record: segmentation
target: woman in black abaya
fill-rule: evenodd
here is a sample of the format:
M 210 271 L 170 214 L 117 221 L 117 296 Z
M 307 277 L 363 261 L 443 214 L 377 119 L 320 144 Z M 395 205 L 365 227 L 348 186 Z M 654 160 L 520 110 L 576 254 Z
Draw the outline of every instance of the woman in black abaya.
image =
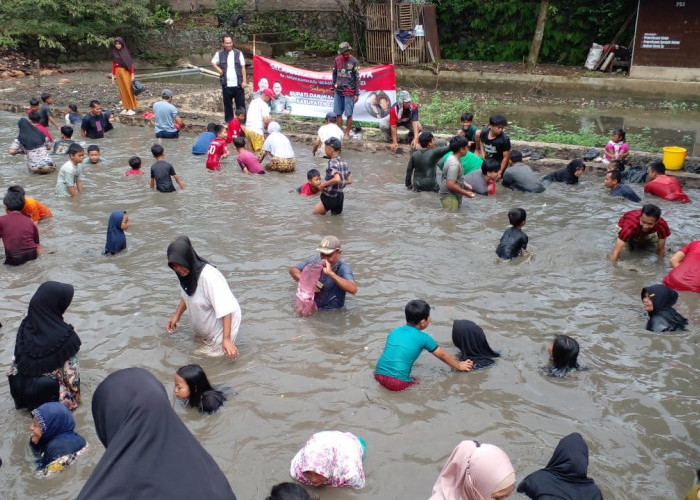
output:
M 468 320 L 455 320 L 453 324 L 452 335 L 452 339 L 455 346 L 460 350 L 459 361 L 471 360 L 473 363 L 472 371 L 490 366 L 495 362 L 492 358 L 500 357 L 499 353 L 492 350 L 488 343 L 485 335 L 483 329 L 473 322 Z
M 184 425 L 172 408 L 165 387 L 149 372 L 140 368 L 127 368 L 111 374 L 97 387 L 92 402 L 92 412 L 98 438 L 107 449 L 78 496 L 78 500 L 105 498 L 120 498 L 153 500 L 183 498 L 216 500 L 221 499 L 237 499 L 226 478 L 214 460 Z

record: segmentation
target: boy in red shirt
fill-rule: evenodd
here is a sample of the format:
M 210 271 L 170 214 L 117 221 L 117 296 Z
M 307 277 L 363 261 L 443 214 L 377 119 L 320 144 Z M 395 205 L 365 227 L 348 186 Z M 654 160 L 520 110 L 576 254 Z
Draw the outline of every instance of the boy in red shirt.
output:
M 310 196 L 314 195 L 319 194 L 321 190 L 320 187 L 322 181 L 320 176 L 320 172 L 316 169 L 310 169 L 307 173 L 307 182 L 298 188 L 296 192 L 302 196 Z
M 216 134 L 216 138 L 210 142 L 206 164 L 206 168 L 212 170 L 220 170 L 221 168 L 220 159 L 228 157 L 228 151 L 226 145 L 227 129 L 222 125 L 216 125 L 213 132 Z
M 229 144 L 235 139 L 239 136 L 243 136 L 242 124 L 245 119 L 246 112 L 245 108 L 237 108 L 235 112 L 234 118 L 229 122 L 227 130 L 226 143 Z

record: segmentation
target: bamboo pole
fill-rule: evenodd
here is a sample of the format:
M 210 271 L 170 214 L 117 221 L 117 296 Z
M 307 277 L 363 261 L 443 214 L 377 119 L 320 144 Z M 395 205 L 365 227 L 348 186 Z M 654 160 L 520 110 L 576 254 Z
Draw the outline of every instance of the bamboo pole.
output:
M 391 57 L 391 61 L 392 65 L 395 65 L 395 60 L 394 47 L 395 43 L 394 36 L 394 4 L 393 0 L 389 0 L 390 12 L 390 37 Z

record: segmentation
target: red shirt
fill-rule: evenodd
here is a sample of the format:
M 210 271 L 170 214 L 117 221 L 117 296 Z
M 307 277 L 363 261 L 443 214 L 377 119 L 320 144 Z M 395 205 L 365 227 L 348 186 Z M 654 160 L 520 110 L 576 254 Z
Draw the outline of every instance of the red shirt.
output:
M 229 144 L 236 138 L 242 134 L 242 130 L 240 122 L 234 117 L 228 124 L 227 133 L 226 143 Z
M 299 188 L 298 189 L 298 193 L 303 196 L 310 196 L 318 194 L 320 190 L 314 192 L 309 182 L 308 182 L 304 184 Z
M 130 169 L 125 172 L 125 176 L 143 175 L 144 174 L 141 170 L 131 168 L 133 169 Z
M 620 229 L 618 236 L 619 239 L 626 242 L 631 238 L 638 238 L 655 232 L 660 240 L 665 240 L 671 233 L 669 226 L 661 216 L 652 230 L 647 232 L 643 231 L 640 222 L 642 212 L 640 208 L 625 213 L 618 221 L 618 225 Z
M 39 124 L 34 124 L 38 129 L 42 131 L 49 140 L 51 142 L 53 142 L 53 139 L 51 135 L 47 129 L 43 125 Z
M 700 240 L 696 240 L 685 246 L 680 251 L 684 253 L 685 257 L 677 267 L 673 268 L 667 276 L 663 280 L 663 284 L 670 288 L 681 291 L 688 291 L 700 293 Z
M 0 217 L 0 235 L 5 249 L 6 259 L 5 264 L 15 265 L 19 265 L 29 260 L 37 259 L 37 247 L 39 243 L 39 235 L 37 227 L 30 218 L 24 215 L 20 212 L 11 212 L 4 216 Z
M 658 196 L 669 201 L 680 201 L 684 203 L 690 202 L 689 198 L 683 191 L 680 182 L 674 177 L 662 174 L 650 181 L 645 185 L 644 192 Z
M 418 107 L 415 103 L 411 102 L 408 110 L 404 111 L 403 108 L 402 103 L 397 103 L 393 106 L 391 108 L 389 116 L 390 118 L 390 125 L 405 124 L 409 122 L 418 121 Z M 397 116 L 398 112 L 397 109 L 401 109 L 401 115 Z
M 216 138 L 210 143 L 206 163 L 206 168 L 213 170 L 218 170 L 221 168 L 220 161 L 222 156 L 228 152 L 225 139 Z

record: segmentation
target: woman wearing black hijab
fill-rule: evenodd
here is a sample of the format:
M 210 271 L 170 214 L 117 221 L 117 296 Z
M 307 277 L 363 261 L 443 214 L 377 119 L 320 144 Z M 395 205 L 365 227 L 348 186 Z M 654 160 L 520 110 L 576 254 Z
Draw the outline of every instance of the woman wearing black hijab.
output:
M 545 176 L 542 181 L 547 183 L 556 182 L 563 182 L 567 184 L 578 184 L 579 178 L 585 170 L 586 166 L 582 159 L 574 159 L 564 168 L 556 171 Z
M 644 309 L 649 314 L 649 319 L 646 325 L 647 330 L 655 332 L 663 332 L 679 330 L 684 330 L 688 323 L 688 320 L 680 314 L 672 307 L 677 302 L 678 296 L 678 292 L 660 284 L 644 287 L 641 292 L 641 297 Z
M 527 495 L 530 499 L 597 500 L 603 499 L 600 489 L 596 486 L 593 479 L 587 477 L 588 459 L 588 446 L 579 433 L 573 433 L 561 439 L 546 467 L 530 474 L 521 481 L 517 488 L 517 492 Z
M 55 171 L 55 166 L 51 158 L 49 149 L 51 142 L 46 135 L 26 118 L 21 118 L 18 122 L 19 133 L 17 137 L 11 145 L 8 151 L 9 155 L 23 154 L 27 154 L 27 165 L 30 173 L 46 174 Z
M 132 83 L 134 80 L 134 70 L 132 57 L 122 37 L 115 37 L 112 52 L 112 82 L 116 79 L 123 107 L 124 107 L 123 114 L 134 115 L 138 105 L 132 89 Z
M 490 366 L 495 362 L 492 358 L 500 357 L 500 354 L 491 349 L 485 336 L 483 329 L 473 322 L 468 320 L 455 320 L 453 324 L 452 335 L 452 339 L 454 344 L 460 351 L 459 361 L 472 360 L 473 366 L 472 371 Z
M 78 496 L 78 500 L 112 498 L 160 500 L 181 499 L 237 499 L 226 478 L 215 461 L 190 432 L 174 412 L 164 386 L 149 372 L 140 368 L 127 368 L 111 374 L 97 386 L 92 402 L 92 412 L 97 435 L 106 450 Z
M 177 275 L 181 286 L 181 298 L 175 312 L 166 325 L 166 330 L 170 332 L 174 331 L 180 318 L 185 310 L 189 310 L 191 325 L 196 337 L 203 341 L 203 345 L 196 350 L 197 353 L 213 356 L 225 356 L 234 361 L 239 353 L 235 343 L 241 321 L 241 312 L 240 307 L 223 275 L 213 266 L 198 256 L 187 236 L 180 236 L 169 245 L 167 251 L 168 264 Z
M 80 404 L 80 379 L 77 355 L 81 342 L 72 325 L 63 321 L 63 315 L 72 301 L 74 290 L 72 285 L 50 281 L 42 284 L 30 300 L 27 316 L 23 319 L 17 332 L 13 364 L 8 375 L 11 393 L 17 409 L 26 408 L 30 411 L 46 402 L 59 401 L 72 411 Z

